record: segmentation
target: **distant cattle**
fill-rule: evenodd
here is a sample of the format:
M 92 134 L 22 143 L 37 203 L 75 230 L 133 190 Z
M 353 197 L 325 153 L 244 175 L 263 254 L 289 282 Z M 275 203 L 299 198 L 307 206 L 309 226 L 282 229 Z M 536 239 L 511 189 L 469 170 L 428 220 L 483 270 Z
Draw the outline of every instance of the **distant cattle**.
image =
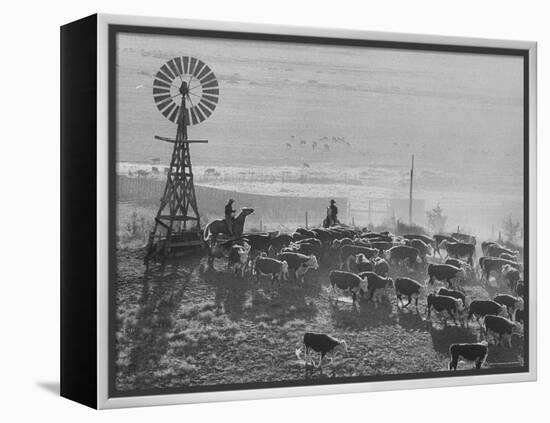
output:
M 401 236 L 405 239 L 412 240 L 420 240 L 424 243 L 428 245 L 433 245 L 435 242 L 434 238 L 432 238 L 428 236 L 420 234 L 406 234 Z
M 473 257 L 475 254 L 475 244 L 470 243 L 458 242 L 450 242 L 446 240 L 443 240 L 438 248 L 443 248 L 446 250 L 449 257 L 457 258 L 459 259 L 465 257 L 467 258 L 467 262 L 473 267 Z
M 484 256 L 490 256 L 489 252 L 488 251 L 489 246 L 496 245 L 498 245 L 498 243 L 493 241 L 483 241 L 481 244 L 481 248 Z
M 501 316 L 491 315 L 486 315 L 483 321 L 483 327 L 487 341 L 489 340 L 489 336 L 491 336 L 497 345 L 500 344 L 504 346 L 512 347 L 511 338 L 513 334 L 522 335 L 522 328 L 520 324 L 516 322 L 513 322 Z
M 485 340 L 479 343 L 470 343 L 452 344 L 449 348 L 450 359 L 449 370 L 457 370 L 458 361 L 461 358 L 468 361 L 473 362 L 476 369 L 480 369 L 487 358 L 488 352 L 488 344 Z
M 452 237 L 461 242 L 466 243 L 472 244 L 475 246 L 477 242 L 475 237 L 471 235 L 456 232 L 451 234 L 451 238 Z
M 434 256 L 437 252 L 441 258 L 441 254 L 439 248 L 439 247 L 444 240 L 448 241 L 449 242 L 457 242 L 458 240 L 450 236 L 441 234 L 437 234 L 433 236 L 435 242 L 434 243 Z

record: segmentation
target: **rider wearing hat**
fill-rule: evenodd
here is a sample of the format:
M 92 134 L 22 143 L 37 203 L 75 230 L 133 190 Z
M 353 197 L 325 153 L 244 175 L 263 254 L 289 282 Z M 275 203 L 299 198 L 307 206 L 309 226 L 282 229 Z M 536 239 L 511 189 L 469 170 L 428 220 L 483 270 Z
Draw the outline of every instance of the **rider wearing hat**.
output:
M 234 218 L 234 215 L 236 211 L 232 208 L 233 202 L 234 204 L 234 199 L 229 199 L 229 200 L 225 207 L 225 219 L 230 236 L 233 236 L 233 231 L 232 226 Z

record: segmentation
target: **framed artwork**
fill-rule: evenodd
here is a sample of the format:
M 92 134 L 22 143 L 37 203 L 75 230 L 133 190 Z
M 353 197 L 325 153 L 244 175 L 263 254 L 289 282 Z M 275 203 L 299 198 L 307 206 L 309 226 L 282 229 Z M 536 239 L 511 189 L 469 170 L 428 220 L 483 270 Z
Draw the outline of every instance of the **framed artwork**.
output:
M 536 379 L 536 43 L 107 15 L 97 14 L 61 27 L 61 395 L 92 407 L 105 408 L 524 381 Z

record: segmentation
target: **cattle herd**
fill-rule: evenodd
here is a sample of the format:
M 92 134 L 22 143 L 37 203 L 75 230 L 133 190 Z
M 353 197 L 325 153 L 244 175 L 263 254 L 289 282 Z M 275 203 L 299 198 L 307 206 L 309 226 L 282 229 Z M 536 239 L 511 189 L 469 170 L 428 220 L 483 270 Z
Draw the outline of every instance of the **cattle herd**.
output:
M 331 302 L 350 294 L 353 307 L 359 302 L 363 305 L 372 302 L 377 309 L 383 300 L 395 298 L 396 309 L 407 309 L 413 302 L 416 312 L 420 314 L 418 300 L 423 297 L 426 302 L 425 316 L 429 320 L 435 312 L 446 327 L 450 320 L 455 326 L 468 327 L 474 319 L 479 328 L 479 343 L 452 343 L 449 349 L 450 360 L 449 369 L 456 370 L 459 359 L 472 362 L 477 369 L 481 368 L 487 356 L 489 344 L 510 348 L 513 335 L 523 336 L 524 298 L 528 281 L 523 279 L 523 250 L 506 248 L 497 242 L 487 241 L 478 245 L 475 237 L 459 233 L 428 236 L 424 234 L 410 234 L 398 235 L 341 225 L 328 228 L 298 228 L 294 233 L 249 233 L 236 240 L 224 241 L 228 268 L 244 279 L 249 273 L 258 283 L 264 275 L 270 277 L 272 291 L 284 281 L 291 281 L 298 290 L 305 281 L 305 274 L 322 266 L 328 270 L 328 298 Z M 333 359 L 337 352 L 348 353 L 346 341 L 321 333 L 306 332 L 303 338 L 303 345 L 296 351 L 298 358 L 303 350 L 307 367 L 313 351 L 320 355 L 318 368 L 327 354 Z M 467 295 L 466 287 L 484 287 L 494 298 L 490 299 Z

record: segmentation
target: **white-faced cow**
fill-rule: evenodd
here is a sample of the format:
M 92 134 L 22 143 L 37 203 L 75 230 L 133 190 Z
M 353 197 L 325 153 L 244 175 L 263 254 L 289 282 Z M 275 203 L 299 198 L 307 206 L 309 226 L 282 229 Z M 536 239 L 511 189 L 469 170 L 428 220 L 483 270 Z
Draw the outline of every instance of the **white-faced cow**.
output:
M 256 275 L 257 281 L 258 283 L 261 275 L 270 275 L 272 279 L 271 278 L 271 283 L 272 287 L 276 281 L 280 283 L 281 279 L 288 280 L 289 268 L 288 263 L 284 260 L 282 261 L 267 257 L 257 257 L 254 263 L 254 271 Z
M 461 358 L 469 362 L 473 362 L 476 369 L 480 369 L 487 358 L 488 352 L 488 344 L 486 340 L 479 343 L 468 343 L 452 344 L 449 348 L 450 359 L 449 370 L 457 370 L 458 363 Z
M 302 283 L 305 283 L 305 275 L 309 269 L 317 270 L 319 267 L 317 259 L 313 254 L 309 256 L 298 253 L 286 252 L 287 253 L 282 253 L 277 256 L 278 261 L 279 260 L 288 262 L 289 272 L 293 274 L 295 280 L 301 279 Z

